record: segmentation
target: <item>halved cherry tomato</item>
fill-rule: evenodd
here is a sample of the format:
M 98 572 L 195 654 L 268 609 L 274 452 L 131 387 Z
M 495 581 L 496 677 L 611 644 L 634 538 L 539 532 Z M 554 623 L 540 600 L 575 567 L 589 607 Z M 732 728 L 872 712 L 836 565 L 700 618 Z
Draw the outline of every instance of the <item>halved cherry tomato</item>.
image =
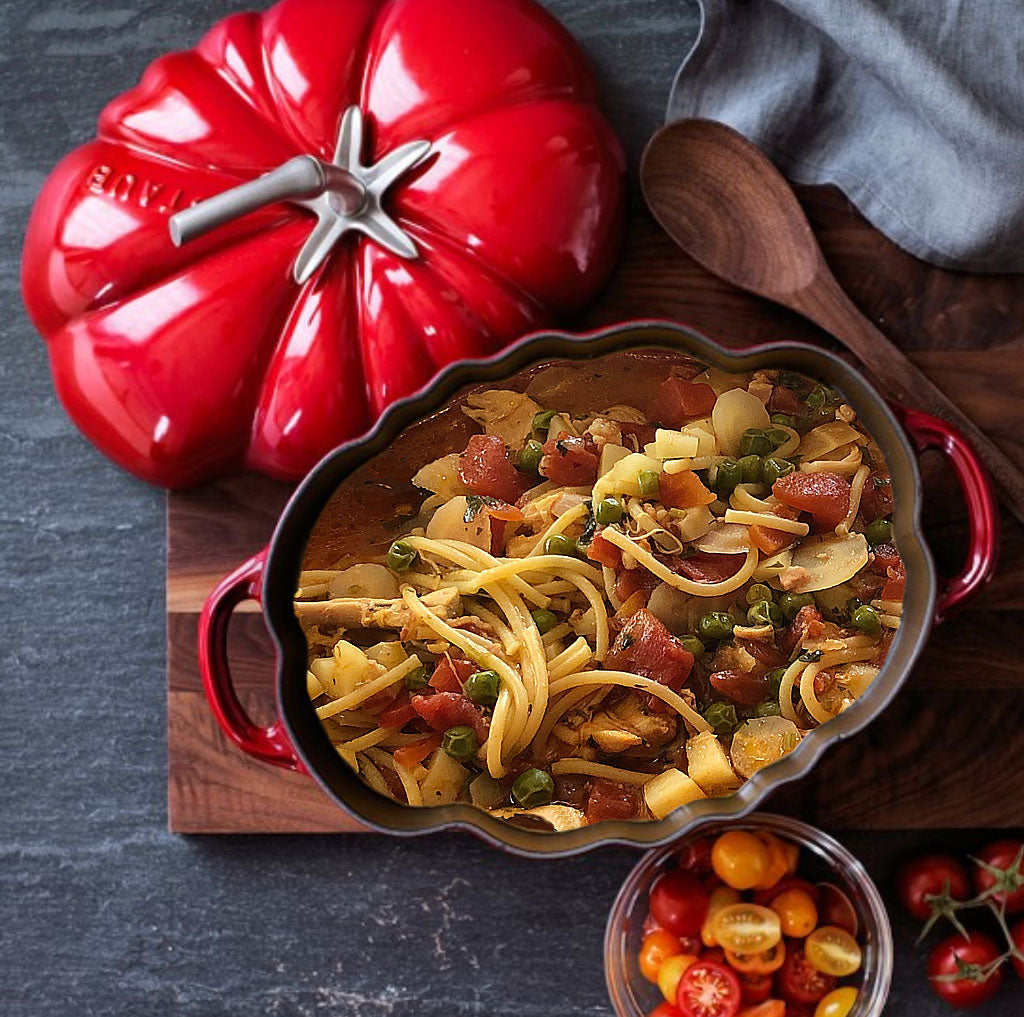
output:
M 769 950 L 781 940 L 781 928 L 779 918 L 773 911 L 751 903 L 739 903 L 722 908 L 716 916 L 712 931 L 717 943 L 725 949 L 738 953 L 754 953 Z
M 765 844 L 769 853 L 769 868 L 763 879 L 755 888 L 760 890 L 772 888 L 789 872 L 790 857 L 784 841 L 772 833 L 766 831 L 757 833 L 758 838 Z
M 836 926 L 856 937 L 858 933 L 859 923 L 857 912 L 850 898 L 844 890 L 830 883 L 818 883 L 816 888 L 818 895 L 818 916 L 821 924 Z
M 763 881 L 771 866 L 770 850 L 759 837 L 746 831 L 730 831 L 718 836 L 712 850 L 712 865 L 717 876 L 727 885 L 740 890 L 751 889 Z
M 747 1008 L 741 1011 L 738 1017 L 786 1017 L 787 1008 L 785 1003 L 781 1000 L 769 999 L 755 1006 Z
M 838 977 L 845 977 L 853 974 L 860 969 L 862 961 L 862 950 L 854 937 L 844 930 L 835 926 L 822 926 L 808 936 L 804 945 L 804 952 L 808 962 L 815 970 L 827 975 Z
M 677 989 L 682 976 L 689 967 L 697 962 L 697 956 L 678 954 L 666 958 L 662 964 L 658 973 L 657 984 L 667 1002 L 672 1003 L 677 997 Z
M 832 991 L 819 1002 L 814 1012 L 814 1017 L 848 1017 L 857 1001 L 859 993 L 857 988 L 852 986 L 843 986 Z
M 778 990 L 785 1000 L 798 1006 L 814 1005 L 835 988 L 836 978 L 818 972 L 809 964 L 799 943 L 790 944 L 784 964 L 775 977 Z
M 738 973 L 741 989 L 743 1006 L 750 1007 L 766 1000 L 771 996 L 772 986 L 772 979 L 770 974 L 756 974 Z
M 678 938 L 666 930 L 660 929 L 649 934 L 644 938 L 639 956 L 639 964 L 641 972 L 646 979 L 652 982 L 657 982 L 659 972 L 666 958 L 680 953 L 680 943 Z
M 741 1005 L 741 988 L 736 974 L 723 964 L 712 961 L 702 960 L 688 967 L 679 983 L 677 993 L 677 1005 L 684 1017 L 735 1017 Z
M 818 925 L 818 914 L 816 905 L 810 894 L 800 889 L 785 890 L 771 902 L 770 908 L 778 915 L 783 935 L 788 937 L 801 938 L 808 936 Z
M 700 881 L 692 873 L 676 870 L 660 875 L 651 888 L 649 905 L 651 913 L 663 928 L 677 936 L 698 936 L 708 912 L 710 901 L 710 894 Z
M 711 893 L 708 912 L 702 927 L 700 935 L 701 940 L 706 947 L 713 947 L 718 945 L 714 933 L 714 922 L 722 908 L 742 902 L 742 897 L 738 890 L 725 886 L 717 886 Z
M 786 950 L 785 944 L 781 941 L 767 950 L 749 954 L 743 953 L 737 953 L 726 949 L 725 954 L 726 961 L 735 971 L 745 974 L 769 974 L 779 969 L 785 960 Z

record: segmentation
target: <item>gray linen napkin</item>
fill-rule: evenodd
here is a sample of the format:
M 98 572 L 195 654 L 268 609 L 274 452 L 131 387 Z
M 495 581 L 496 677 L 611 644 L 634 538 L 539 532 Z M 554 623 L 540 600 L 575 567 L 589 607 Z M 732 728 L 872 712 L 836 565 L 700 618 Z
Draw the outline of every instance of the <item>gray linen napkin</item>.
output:
M 703 117 L 726 122 L 759 145 L 793 181 L 837 184 L 871 223 L 902 247 L 921 258 L 946 267 L 986 271 L 1024 271 L 1024 0 L 700 0 L 703 18 L 699 38 L 678 72 L 669 101 L 668 120 Z

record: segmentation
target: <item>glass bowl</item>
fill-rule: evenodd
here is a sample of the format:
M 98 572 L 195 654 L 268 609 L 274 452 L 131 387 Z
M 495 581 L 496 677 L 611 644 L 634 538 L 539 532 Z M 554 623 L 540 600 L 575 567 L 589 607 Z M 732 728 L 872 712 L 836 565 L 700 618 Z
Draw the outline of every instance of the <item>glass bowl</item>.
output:
M 818 880 L 833 882 L 847 893 L 857 914 L 860 931 L 858 936 L 864 951 L 858 999 L 849 1017 L 880 1017 L 887 998 L 893 970 L 893 940 L 886 908 L 875 885 L 859 861 L 830 835 L 797 820 L 773 814 L 757 813 L 742 820 L 702 824 L 674 842 L 649 853 L 633 868 L 615 899 L 607 924 L 604 952 L 606 979 L 610 999 L 618 1017 L 646 1017 L 663 999 L 657 987 L 642 976 L 638 963 L 649 890 L 654 879 L 669 867 L 673 859 L 686 843 L 732 830 L 771 831 L 801 846 L 801 869 L 821 870 Z

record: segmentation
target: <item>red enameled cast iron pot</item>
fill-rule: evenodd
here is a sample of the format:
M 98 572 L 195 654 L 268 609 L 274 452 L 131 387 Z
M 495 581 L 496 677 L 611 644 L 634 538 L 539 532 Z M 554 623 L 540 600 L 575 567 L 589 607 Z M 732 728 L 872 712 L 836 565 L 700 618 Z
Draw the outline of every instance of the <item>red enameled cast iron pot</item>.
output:
M 365 437 L 339 447 L 320 462 L 301 484 L 281 516 L 269 545 L 223 580 L 208 598 L 201 617 L 199 637 L 200 665 L 207 697 L 223 731 L 242 751 L 267 763 L 308 773 L 337 804 L 367 826 L 382 832 L 410 835 L 457 828 L 472 830 L 489 842 L 524 855 L 560 856 L 614 842 L 650 847 L 672 840 L 702 820 L 735 818 L 750 812 L 778 785 L 805 776 L 828 745 L 860 730 L 888 704 L 904 681 L 933 627 L 990 579 L 997 555 L 998 517 L 990 482 L 980 462 L 962 437 L 945 422 L 911 409 L 890 406 L 853 368 L 831 353 L 803 344 L 773 343 L 731 352 L 689 328 L 668 322 L 640 321 L 618 325 L 584 336 L 552 332 L 530 336 L 496 357 L 452 365 L 421 393 L 393 405 Z M 377 794 L 355 775 L 335 752 L 315 715 L 306 691 L 307 645 L 291 606 L 306 544 L 315 522 L 340 483 L 390 444 L 403 429 L 437 411 L 461 390 L 484 383 L 494 385 L 548 361 L 589 360 L 628 349 L 676 350 L 729 372 L 785 367 L 838 387 L 880 446 L 891 470 L 894 500 L 894 537 L 906 565 L 907 581 L 902 623 L 883 670 L 860 700 L 834 720 L 810 733 L 790 755 L 755 775 L 730 797 L 698 801 L 654 822 L 606 822 L 570 832 L 548 833 L 516 828 L 466 804 L 413 809 Z M 246 598 L 258 601 L 277 646 L 277 721 L 268 727 L 257 726 L 246 714 L 233 687 L 227 656 L 227 631 L 233 609 Z M 916 455 L 932 448 L 944 453 L 963 491 L 969 514 L 970 544 L 963 570 L 953 579 L 939 579 L 920 527 L 922 492 Z

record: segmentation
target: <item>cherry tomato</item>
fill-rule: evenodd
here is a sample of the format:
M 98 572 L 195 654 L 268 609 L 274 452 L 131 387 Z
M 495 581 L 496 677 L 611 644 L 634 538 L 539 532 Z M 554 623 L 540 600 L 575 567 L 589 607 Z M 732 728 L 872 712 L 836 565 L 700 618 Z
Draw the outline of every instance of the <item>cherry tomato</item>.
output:
M 676 1000 L 677 988 L 681 978 L 686 970 L 698 960 L 695 956 L 685 955 L 675 955 L 666 958 L 660 967 L 657 979 L 657 983 L 666 1001 L 671 1004 Z
M 740 890 L 752 889 L 763 881 L 771 865 L 769 850 L 761 839 L 754 834 L 744 831 L 730 831 L 719 836 L 715 842 L 712 851 L 712 864 L 716 875 L 727 885 Z
M 755 888 L 759 890 L 766 890 L 775 886 L 789 871 L 790 857 L 783 840 L 770 832 L 760 832 L 756 834 L 768 850 L 769 856 L 769 865 L 768 870 L 763 878 Z
M 726 962 L 737 972 L 745 974 L 769 974 L 779 969 L 785 960 L 786 948 L 781 940 L 772 947 L 764 951 L 749 954 L 741 953 L 736 953 L 727 949 L 725 953 Z
M 648 913 L 642 925 L 642 934 L 644 938 L 653 932 L 660 930 L 662 927 L 658 921 L 649 913 Z
M 848 1017 L 856 1002 L 859 994 L 857 988 L 850 986 L 844 986 L 832 991 L 819 1002 L 814 1012 L 814 1017 Z
M 711 857 L 713 842 L 712 837 L 702 837 L 687 842 L 681 847 L 678 857 L 679 868 L 692 873 L 702 879 L 712 873 Z
M 984 977 L 988 968 L 1001 954 L 993 940 L 983 933 L 972 931 L 966 938 L 958 933 L 948 937 L 935 946 L 929 956 L 927 971 L 933 990 L 942 999 L 956 1007 L 971 1008 L 988 1000 L 996 993 L 1003 979 L 1004 970 L 1001 964 Z M 950 975 L 959 977 L 945 978 Z
M 649 1013 L 648 1017 L 683 1017 L 677 1007 L 664 1001 Z
M 1020 919 L 1012 926 L 1010 930 L 1011 937 L 1017 950 L 1024 954 L 1024 919 Z M 1013 956 L 1011 961 L 1018 977 L 1024 980 L 1024 961 L 1019 957 Z
M 998 903 L 1005 901 L 1007 914 L 1016 914 L 1024 911 L 1024 863 L 1021 859 L 1024 848 L 1024 842 L 1013 839 L 1004 839 L 987 844 L 977 855 L 977 860 L 985 865 L 1004 870 L 1013 869 L 997 887 L 998 891 L 991 896 Z M 974 885 L 979 894 L 984 892 L 997 885 L 997 877 L 980 865 L 976 865 L 973 873 Z
M 688 968 L 679 982 L 677 997 L 677 1005 L 684 1017 L 735 1017 L 739 1010 L 741 1001 L 741 989 L 737 976 L 725 965 L 711 961 L 701 960 Z
M 844 978 L 860 969 L 862 961 L 862 950 L 854 937 L 844 930 L 835 926 L 822 926 L 808 936 L 804 945 L 804 952 L 808 962 L 816 970 L 824 974 Z
M 707 915 L 701 929 L 700 939 L 705 946 L 712 947 L 718 945 L 714 933 L 714 922 L 718 914 L 724 907 L 740 903 L 742 899 L 740 892 L 729 887 L 719 886 L 712 891 Z
M 756 974 L 738 973 L 741 988 L 742 1002 L 744 1006 L 749 1007 L 766 1000 L 770 997 L 772 988 L 772 977 L 768 974 Z
M 799 1006 L 814 1005 L 835 988 L 836 978 L 818 972 L 809 964 L 798 942 L 789 948 L 784 964 L 776 976 L 777 989 L 785 1000 Z
M 798 938 L 806 937 L 816 928 L 818 921 L 817 907 L 811 895 L 800 889 L 791 889 L 783 892 L 771 902 L 770 909 L 778 915 L 783 935 Z
M 677 870 L 665 873 L 658 877 L 651 888 L 649 905 L 651 915 L 665 929 L 677 936 L 698 936 L 707 914 L 710 900 L 710 893 L 692 873 Z
M 649 934 L 643 940 L 639 956 L 639 964 L 641 972 L 648 981 L 657 982 L 659 971 L 665 959 L 681 952 L 680 942 L 678 938 L 662 928 Z
M 911 860 L 902 866 L 897 875 L 897 889 L 901 904 L 910 915 L 921 921 L 927 920 L 932 914 L 932 909 L 926 897 L 947 893 L 955 900 L 967 900 L 971 891 L 970 880 L 966 867 L 954 857 L 942 854 L 927 854 Z
M 764 890 L 756 891 L 754 895 L 754 903 L 763 906 L 768 906 L 783 892 L 793 889 L 800 889 L 807 893 L 816 904 L 819 900 L 820 892 L 818 888 L 806 880 L 794 875 L 786 875 L 774 887 Z
M 781 940 L 781 928 L 778 916 L 772 910 L 748 903 L 737 903 L 721 909 L 716 916 L 712 930 L 717 943 L 725 949 L 738 953 L 753 953 L 769 950 Z
M 738 1017 L 786 1017 L 786 1005 L 782 1000 L 769 999 L 755 1006 L 749 1007 L 741 1011 Z
M 819 921 L 823 924 L 839 927 L 854 936 L 858 935 L 859 921 L 855 907 L 846 892 L 833 884 L 827 883 L 819 883 L 816 888 L 818 895 L 818 911 Z

